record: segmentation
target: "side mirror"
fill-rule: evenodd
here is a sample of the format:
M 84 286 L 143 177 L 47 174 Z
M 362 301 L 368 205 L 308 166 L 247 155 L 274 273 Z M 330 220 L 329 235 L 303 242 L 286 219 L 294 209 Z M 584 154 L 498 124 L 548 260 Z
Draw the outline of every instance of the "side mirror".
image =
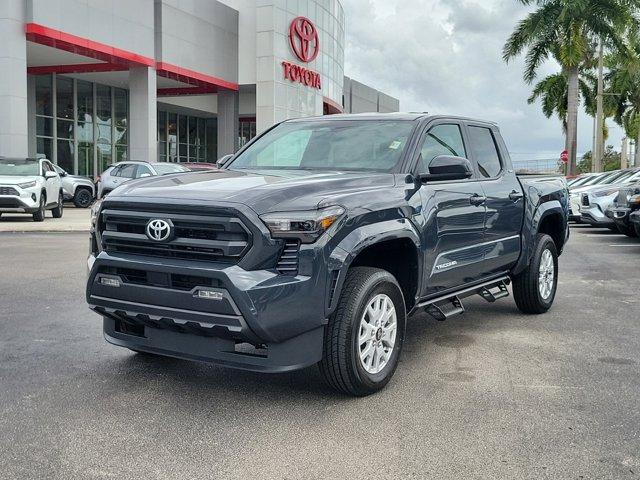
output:
M 434 158 L 429 165 L 429 173 L 419 175 L 422 182 L 434 181 L 461 180 L 467 179 L 473 176 L 473 171 L 471 163 L 469 160 L 461 157 L 444 155 L 441 155 Z
M 222 168 L 232 159 L 234 155 L 232 154 L 227 154 L 217 160 L 216 165 L 218 168 Z
M 67 176 L 68 175 L 67 172 L 63 171 L 61 171 L 60 173 L 59 171 L 59 176 L 62 178 Z
M 44 177 L 45 179 L 49 179 L 58 177 L 58 175 L 56 172 L 48 171 L 46 171 Z

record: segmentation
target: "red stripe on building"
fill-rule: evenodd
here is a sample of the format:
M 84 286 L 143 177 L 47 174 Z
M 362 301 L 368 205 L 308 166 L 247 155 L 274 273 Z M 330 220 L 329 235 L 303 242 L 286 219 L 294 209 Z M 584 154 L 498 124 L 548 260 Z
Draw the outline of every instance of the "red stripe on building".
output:
M 186 83 L 200 87 L 207 87 L 207 86 L 226 89 L 235 91 L 239 91 L 239 84 L 224 80 L 220 78 L 204 74 L 180 67 L 164 62 L 158 62 L 156 65 L 158 75 L 173 79 L 181 82 Z
M 26 35 L 28 40 L 37 43 L 106 62 L 113 64 L 121 64 L 125 66 L 146 66 L 151 67 L 155 66 L 155 60 L 151 58 L 74 35 L 70 34 L 34 23 L 27 23 L 25 27 Z

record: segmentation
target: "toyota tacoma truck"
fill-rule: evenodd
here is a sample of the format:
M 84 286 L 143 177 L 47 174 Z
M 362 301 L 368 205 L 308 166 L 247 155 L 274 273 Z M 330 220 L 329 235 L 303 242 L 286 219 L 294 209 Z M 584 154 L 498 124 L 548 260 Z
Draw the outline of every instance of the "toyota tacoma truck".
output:
M 496 124 L 463 118 L 417 114 L 368 114 L 331 116 L 283 121 L 254 139 L 216 170 L 132 180 L 119 187 L 93 208 L 86 296 L 90 308 L 102 317 L 106 341 L 139 352 L 209 362 L 235 368 L 266 372 L 285 372 L 317 364 L 328 384 L 347 395 L 364 396 L 383 388 L 396 370 L 404 341 L 407 321 L 414 313 L 426 312 L 440 321 L 464 312 L 463 298 L 476 294 L 491 302 L 508 295 L 510 283 L 518 309 L 528 314 L 543 314 L 553 305 L 558 279 L 558 259 L 568 238 L 568 191 L 563 177 L 517 177 Z

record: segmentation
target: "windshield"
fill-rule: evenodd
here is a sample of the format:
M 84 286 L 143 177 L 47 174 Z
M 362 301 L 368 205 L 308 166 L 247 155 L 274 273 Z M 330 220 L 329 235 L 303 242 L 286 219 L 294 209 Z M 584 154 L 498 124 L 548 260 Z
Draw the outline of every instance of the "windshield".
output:
M 186 167 L 184 167 L 178 164 L 162 163 L 164 164 L 154 164 L 153 167 L 158 175 L 164 175 L 174 173 L 184 172 L 189 171 Z
M 620 172 L 615 173 L 617 174 L 612 175 L 602 182 L 600 182 L 604 185 L 606 185 L 614 183 L 619 183 L 626 178 L 632 175 L 633 173 L 634 172 L 622 171 Z
M 573 180 L 574 181 L 569 182 L 568 186 L 573 187 L 581 186 L 582 185 L 586 184 L 589 180 L 593 180 L 594 175 L 589 175 L 587 176 L 578 178 Z
M 281 124 L 256 140 L 229 165 L 229 169 L 288 170 L 376 171 L 389 172 L 397 165 L 414 125 L 411 121 L 328 120 L 324 121 L 294 122 Z
M 35 176 L 40 175 L 40 168 L 38 160 L 26 159 L 0 159 L 0 175 L 13 176 Z

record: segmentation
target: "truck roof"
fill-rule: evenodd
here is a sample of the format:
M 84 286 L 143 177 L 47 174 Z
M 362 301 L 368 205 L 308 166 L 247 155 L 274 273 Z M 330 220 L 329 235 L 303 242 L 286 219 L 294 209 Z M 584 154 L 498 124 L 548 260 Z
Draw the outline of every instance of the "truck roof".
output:
M 347 114 L 338 114 L 327 116 L 305 117 L 286 120 L 287 123 L 294 122 L 322 121 L 333 120 L 387 120 L 414 121 L 420 119 L 436 119 L 441 118 L 480 122 L 496 125 L 495 122 L 454 115 L 436 115 L 425 112 L 397 112 L 387 113 L 367 112 L 369 113 Z

